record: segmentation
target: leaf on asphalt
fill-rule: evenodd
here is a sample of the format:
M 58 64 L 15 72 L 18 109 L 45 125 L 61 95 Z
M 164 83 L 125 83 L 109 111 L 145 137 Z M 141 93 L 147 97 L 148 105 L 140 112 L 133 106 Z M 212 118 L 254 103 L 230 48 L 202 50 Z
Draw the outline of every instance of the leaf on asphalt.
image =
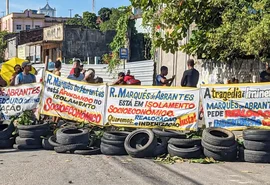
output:
M 161 157 L 157 157 L 154 159 L 154 163 L 155 162 L 166 164 L 173 164 L 177 162 L 185 162 L 183 161 L 185 160 L 180 157 L 176 157 L 178 156 L 171 157 L 168 153 L 167 157 L 166 155 L 159 156 Z
M 188 163 L 193 163 L 206 164 L 219 163 L 219 161 L 217 161 L 212 158 L 211 158 L 205 157 L 207 158 L 193 159 L 187 160 L 190 162 Z

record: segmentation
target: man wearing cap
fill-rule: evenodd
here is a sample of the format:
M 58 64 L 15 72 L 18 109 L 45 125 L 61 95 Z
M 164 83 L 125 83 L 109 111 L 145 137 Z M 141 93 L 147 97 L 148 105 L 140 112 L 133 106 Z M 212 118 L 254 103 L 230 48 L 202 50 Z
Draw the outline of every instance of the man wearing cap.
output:
M 27 61 L 26 61 L 22 63 L 22 68 L 23 72 L 20 73 L 16 76 L 15 81 L 15 86 L 18 85 L 33 83 L 37 82 L 36 81 L 36 79 L 35 75 L 31 74 L 30 71 L 32 70 L 32 66 L 31 62 Z
M 197 87 L 198 82 L 199 78 L 199 73 L 194 67 L 195 64 L 193 59 L 189 59 L 191 60 L 188 60 L 187 65 L 188 63 L 188 70 L 185 71 L 182 78 L 181 82 L 181 86 L 186 87 Z

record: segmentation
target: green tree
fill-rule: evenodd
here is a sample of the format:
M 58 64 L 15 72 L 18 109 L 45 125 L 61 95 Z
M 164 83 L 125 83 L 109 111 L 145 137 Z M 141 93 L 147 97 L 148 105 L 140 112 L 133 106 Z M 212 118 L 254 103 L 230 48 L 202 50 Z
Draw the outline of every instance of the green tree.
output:
M 7 33 L 9 32 L 4 31 L 0 31 L 0 61 L 4 61 L 5 51 L 5 50 L 7 47 L 6 41 L 5 41 L 4 37 L 9 34 Z
M 116 30 L 118 21 L 122 15 L 123 16 L 125 13 L 126 12 L 120 9 L 118 9 L 112 8 L 112 12 L 110 16 L 110 19 L 108 21 L 104 22 L 103 21 L 100 25 L 100 30 L 104 32 L 108 30 Z
M 103 22 L 105 22 L 109 20 L 110 18 L 111 13 L 112 15 L 112 10 L 108 8 L 104 7 L 102 8 L 98 11 L 98 14 Z
M 83 24 L 83 19 L 82 18 L 79 14 L 75 14 L 75 16 L 67 21 L 66 24 L 69 25 L 75 25 L 82 26 Z
M 270 43 L 269 28 L 270 30 L 270 4 L 269 0 L 236 0 L 232 1 L 222 0 L 187 0 L 189 1 L 181 0 L 131 0 L 133 6 L 143 10 L 143 20 L 144 24 L 153 27 L 153 35 L 152 39 L 155 47 L 162 47 L 165 51 L 173 53 L 180 49 L 190 54 L 197 55 L 203 58 L 214 59 L 218 61 L 230 61 L 240 57 L 254 56 L 263 60 L 269 55 L 270 48 L 268 43 Z M 187 37 L 190 30 L 192 30 L 188 42 L 180 45 L 180 41 Z M 160 26 L 163 33 L 155 29 Z
M 87 11 L 88 12 L 83 12 L 83 19 L 82 21 L 84 26 L 85 26 L 91 29 L 98 29 L 97 18 L 96 14 L 92 13 Z

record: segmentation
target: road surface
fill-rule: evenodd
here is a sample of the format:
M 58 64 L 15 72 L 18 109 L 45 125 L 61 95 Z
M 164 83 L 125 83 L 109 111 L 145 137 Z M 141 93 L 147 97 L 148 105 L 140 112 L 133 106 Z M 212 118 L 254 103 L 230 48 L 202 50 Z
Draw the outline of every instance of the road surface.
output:
M 270 184 L 270 164 L 254 164 L 241 162 L 210 164 L 203 164 L 177 163 L 173 165 L 169 165 L 154 163 L 152 159 L 135 159 L 128 156 L 119 156 L 113 157 L 101 155 L 95 156 L 83 156 L 72 154 L 57 154 L 53 151 L 27 151 L 5 150 L 0 150 L 0 185 L 67 185 L 71 184 L 78 185 L 150 185 L 158 184 L 163 185 L 177 185 L 182 184 L 186 185 L 193 184 L 205 184 L 209 185 L 228 184 Z

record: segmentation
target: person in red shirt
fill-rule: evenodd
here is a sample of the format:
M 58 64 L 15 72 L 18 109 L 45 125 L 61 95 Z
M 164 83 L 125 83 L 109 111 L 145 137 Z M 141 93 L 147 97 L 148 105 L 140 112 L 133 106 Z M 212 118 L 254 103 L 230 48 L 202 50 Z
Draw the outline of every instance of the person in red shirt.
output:
M 124 81 L 127 82 L 132 79 L 135 79 L 134 76 L 130 75 L 130 70 L 127 70 L 127 72 L 124 78 Z
M 80 62 L 81 61 L 78 60 L 74 61 L 73 66 L 73 67 L 70 72 L 70 75 L 73 75 L 74 73 L 74 69 L 76 68 L 80 68 Z

